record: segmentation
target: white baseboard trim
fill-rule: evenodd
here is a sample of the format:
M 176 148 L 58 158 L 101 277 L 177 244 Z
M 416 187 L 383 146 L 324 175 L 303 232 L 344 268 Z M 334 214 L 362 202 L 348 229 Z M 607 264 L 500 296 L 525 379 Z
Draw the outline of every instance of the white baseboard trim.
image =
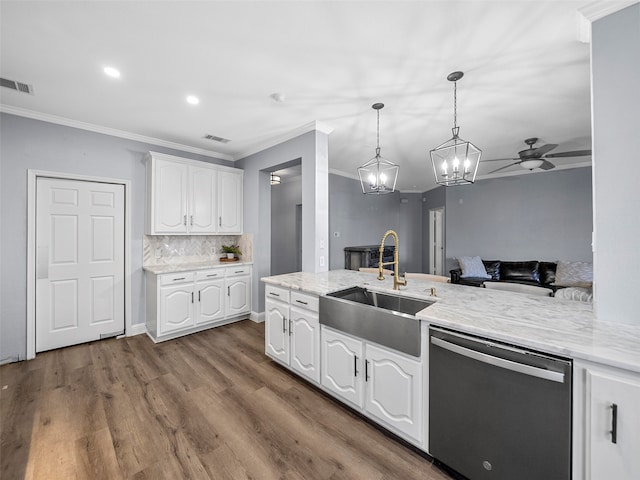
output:
M 249 319 L 254 322 L 257 323 L 263 323 L 265 320 L 265 312 L 260 312 L 260 313 L 251 311 L 253 312 L 250 313 Z
M 146 333 L 146 325 L 143 323 L 139 324 L 135 324 L 131 325 L 131 328 L 126 332 L 126 336 L 133 336 L 142 334 Z

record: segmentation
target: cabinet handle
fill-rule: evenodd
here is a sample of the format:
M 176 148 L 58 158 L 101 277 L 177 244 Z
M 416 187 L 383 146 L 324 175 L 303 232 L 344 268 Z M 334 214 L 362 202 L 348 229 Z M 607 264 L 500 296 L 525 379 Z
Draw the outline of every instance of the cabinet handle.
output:
M 618 408 L 617 404 L 613 403 L 610 408 L 612 409 L 611 428 L 612 428 L 610 432 L 611 434 L 611 442 L 614 444 L 618 443 L 617 442 L 617 414 Z
M 191 303 L 194 303 L 194 292 L 191 292 Z
M 230 286 L 227 287 L 228 292 L 227 295 L 230 296 Z
M 282 323 L 283 333 L 286 333 L 286 317 L 283 316 Z
M 301 304 L 308 305 L 308 302 L 299 300 L 296 299 L 296 302 Z
M 222 219 L 220 215 L 219 220 L 219 227 L 223 226 L 222 225 Z
M 236 271 L 234 272 L 235 274 L 244 273 L 244 270 L 239 270 L 241 271 Z
M 198 301 L 201 302 L 201 292 L 199 289 L 198 294 Z
M 194 223 L 193 222 L 193 215 L 191 215 L 190 218 L 190 224 L 192 227 Z
M 355 354 L 354 357 L 354 377 L 357 377 L 358 374 L 357 365 L 358 358 Z
M 278 297 L 281 295 L 278 294 L 273 292 L 269 292 L 270 295 Z
M 289 319 L 289 336 L 293 335 L 292 334 L 292 321 L 293 320 Z
M 214 277 L 218 276 L 217 272 L 216 274 L 209 274 L 205 276 L 207 277 Z
M 183 223 L 186 227 L 187 223 L 187 215 L 184 215 L 183 219 Z
M 184 280 L 187 278 L 185 277 L 176 277 L 178 278 L 173 278 L 172 281 L 179 281 Z
M 367 382 L 369 378 L 368 368 L 369 366 L 369 361 L 367 360 L 365 360 L 365 382 Z

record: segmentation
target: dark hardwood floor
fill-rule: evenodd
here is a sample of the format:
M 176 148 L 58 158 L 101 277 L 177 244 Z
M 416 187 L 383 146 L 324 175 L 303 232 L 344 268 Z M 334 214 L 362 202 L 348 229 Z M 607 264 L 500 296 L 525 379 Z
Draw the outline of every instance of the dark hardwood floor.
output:
M 280 479 L 398 479 L 445 480 L 450 478 L 424 457 L 396 441 L 264 356 L 264 326 L 247 320 L 155 345 L 146 335 L 101 341 L 39 354 L 34 360 L 1 366 L 1 479 L 12 479 Z

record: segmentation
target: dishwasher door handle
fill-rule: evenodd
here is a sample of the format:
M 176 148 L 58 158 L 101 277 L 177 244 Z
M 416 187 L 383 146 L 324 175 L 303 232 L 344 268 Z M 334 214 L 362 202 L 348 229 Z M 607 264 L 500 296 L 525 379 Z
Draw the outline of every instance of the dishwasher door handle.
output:
M 520 363 L 497 357 L 451 343 L 439 338 L 431 336 L 431 343 L 454 353 L 468 357 L 468 358 L 509 370 L 531 376 L 560 383 L 564 383 L 564 373 L 552 371 Z

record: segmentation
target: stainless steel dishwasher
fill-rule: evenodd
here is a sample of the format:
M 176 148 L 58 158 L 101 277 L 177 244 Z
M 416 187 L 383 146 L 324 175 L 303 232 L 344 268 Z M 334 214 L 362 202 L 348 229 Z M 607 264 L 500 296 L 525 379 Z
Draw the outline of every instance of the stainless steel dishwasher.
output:
M 570 360 L 558 358 L 454 332 L 431 328 L 429 350 L 429 451 L 433 457 L 471 480 L 571 480 L 571 448 L 572 364 Z

